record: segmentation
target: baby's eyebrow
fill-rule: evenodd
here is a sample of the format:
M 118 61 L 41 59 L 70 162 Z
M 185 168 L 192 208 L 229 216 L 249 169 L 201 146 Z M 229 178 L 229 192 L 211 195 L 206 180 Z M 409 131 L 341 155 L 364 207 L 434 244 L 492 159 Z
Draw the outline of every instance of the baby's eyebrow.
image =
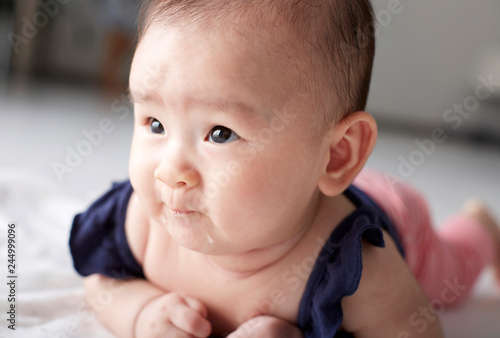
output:
M 206 99 L 195 99 L 189 100 L 189 105 L 201 107 L 206 107 L 212 110 L 217 110 L 223 112 L 231 112 L 240 113 L 244 115 L 251 115 L 256 113 L 256 110 L 251 106 L 243 102 L 237 100 L 225 99 L 208 98 Z M 135 91 L 128 87 L 127 94 L 129 99 L 131 103 L 147 102 L 151 102 L 160 103 L 163 101 L 161 97 L 155 93 L 144 91 Z
M 209 107 L 216 110 L 243 113 L 244 115 L 248 115 L 255 114 L 255 109 L 249 105 L 244 103 L 240 101 L 232 100 L 196 100 L 195 103 L 201 106 Z
M 162 102 L 162 98 L 154 93 L 153 93 L 146 91 L 139 90 L 139 91 L 134 90 L 130 87 L 128 87 L 127 92 L 128 99 L 129 99 L 131 103 L 148 102 Z

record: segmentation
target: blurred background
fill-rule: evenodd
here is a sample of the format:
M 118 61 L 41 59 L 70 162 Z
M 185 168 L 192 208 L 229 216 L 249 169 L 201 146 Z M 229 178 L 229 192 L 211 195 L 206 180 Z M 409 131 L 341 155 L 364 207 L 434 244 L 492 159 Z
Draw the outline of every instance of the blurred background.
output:
M 380 128 L 378 143 L 368 165 L 384 172 L 388 178 L 407 181 L 422 190 L 429 200 L 438 223 L 459 209 L 463 202 L 472 195 L 482 197 L 500 217 L 500 0 L 418 0 L 373 0 L 377 21 L 377 50 L 370 96 L 367 110 L 375 116 Z M 139 0 L 0 0 L 0 177 L 5 182 L 16 175 L 16 181 L 37 182 L 53 186 L 88 203 L 109 188 L 110 182 L 128 178 L 128 159 L 133 123 L 132 108 L 127 99 L 127 79 L 134 48 Z M 500 330 L 498 304 L 476 299 L 463 310 L 444 314 L 445 329 L 449 337 L 498 337 Z M 478 287 L 491 299 L 491 280 Z M 0 205 L 4 193 L 0 185 Z
M 377 51 L 368 109 L 377 119 L 380 129 L 379 143 L 368 165 L 421 187 L 438 206 L 437 217 L 441 219 L 459 206 L 469 195 L 479 195 L 498 205 L 500 198 L 500 184 L 498 178 L 500 160 L 500 0 L 469 1 L 465 0 L 373 0 L 377 21 Z M 0 125 L 2 141 L 0 145 L 0 166 L 31 169 L 61 187 L 81 196 L 96 195 L 106 189 L 110 181 L 126 178 L 128 155 L 133 122 L 132 109 L 126 98 L 127 78 L 134 47 L 139 0 L 1 0 L 0 5 Z M 110 125 L 107 134 L 100 129 L 102 123 Z

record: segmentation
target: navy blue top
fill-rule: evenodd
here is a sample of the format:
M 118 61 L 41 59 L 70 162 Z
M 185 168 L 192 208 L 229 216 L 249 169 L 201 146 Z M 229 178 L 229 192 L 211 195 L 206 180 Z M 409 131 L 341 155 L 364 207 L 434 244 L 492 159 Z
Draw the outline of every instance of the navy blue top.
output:
M 83 276 L 87 276 L 96 273 L 119 279 L 138 277 L 144 278 L 142 268 L 136 260 L 129 247 L 125 233 L 125 221 L 128 204 L 133 188 L 128 180 L 121 183 L 115 183 L 110 190 L 91 205 L 88 210 L 74 217 L 69 243 L 75 269 Z
M 389 218 L 365 193 L 352 185 L 343 193 L 357 206 L 356 210 L 342 221 L 334 230 L 322 249 L 315 264 L 308 281 L 299 308 L 297 324 L 307 338 L 353 337 L 349 333 L 338 330 L 344 318 L 340 302 L 343 297 L 354 294 L 360 282 L 362 269 L 362 239 L 375 246 L 385 247 L 382 230 L 386 230 L 394 240 L 401 254 L 404 254 L 398 235 Z M 129 199 L 133 190 L 129 181 L 120 183 L 115 183 L 109 191 L 90 206 L 88 210 L 75 216 L 72 227 L 69 244 L 75 268 L 81 275 L 86 276 L 96 273 L 119 279 L 126 279 L 136 277 L 145 278 L 142 268 L 135 259 L 128 244 L 125 233 L 125 219 Z

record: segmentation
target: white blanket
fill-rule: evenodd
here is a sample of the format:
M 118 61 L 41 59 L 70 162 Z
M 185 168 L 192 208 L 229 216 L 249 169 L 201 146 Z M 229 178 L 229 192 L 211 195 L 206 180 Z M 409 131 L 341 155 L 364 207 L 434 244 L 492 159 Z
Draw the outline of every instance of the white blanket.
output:
M 0 276 L 2 276 L 0 284 L 0 337 L 113 337 L 101 324 L 85 304 L 84 295 L 81 279 L 74 271 L 67 243 L 71 222 L 74 214 L 85 209 L 91 201 L 84 201 L 64 192 L 57 184 L 45 181 L 30 171 L 17 168 L 0 168 Z M 441 316 L 447 337 L 500 338 L 500 290 L 494 281 L 491 271 L 487 271 L 481 276 L 471 300 L 458 309 L 452 310 L 447 309 Z M 16 222 L 16 264 L 15 271 L 16 279 L 15 302 L 9 302 L 8 297 L 10 291 L 7 266 L 8 262 L 7 234 L 9 222 Z M 15 331 L 8 328 L 10 316 L 8 312 L 11 304 L 15 304 Z
M 59 186 L 45 181 L 30 171 L 17 168 L 0 168 L 0 258 L 0 276 L 2 276 L 0 284 L 0 337 L 113 337 L 101 325 L 85 304 L 81 278 L 74 272 L 67 243 L 70 226 L 74 214 L 84 209 L 89 201 L 79 200 L 63 192 Z M 15 301 L 9 302 L 10 288 L 7 284 L 11 279 L 7 279 L 8 273 L 8 254 L 7 249 L 8 223 L 16 223 L 15 252 L 15 270 L 16 280 Z M 15 305 L 15 330 L 9 329 L 10 305 Z

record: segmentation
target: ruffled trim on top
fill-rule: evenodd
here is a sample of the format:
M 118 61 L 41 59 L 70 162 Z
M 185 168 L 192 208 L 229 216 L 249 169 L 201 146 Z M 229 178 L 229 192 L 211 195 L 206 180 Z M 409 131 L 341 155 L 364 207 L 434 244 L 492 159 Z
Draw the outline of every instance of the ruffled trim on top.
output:
M 397 234 L 390 221 L 377 205 L 358 189 L 352 186 L 343 193 L 358 207 L 355 211 L 341 222 L 334 230 L 325 244 L 320 253 L 307 283 L 306 288 L 299 307 L 298 324 L 306 338 L 343 337 L 352 337 L 352 335 L 339 330 L 343 320 L 343 313 L 341 305 L 342 298 L 354 294 L 360 283 L 363 265 L 362 256 L 362 239 L 375 246 L 383 248 L 385 244 L 382 229 L 386 230 L 394 239 L 402 255 L 404 254 Z

